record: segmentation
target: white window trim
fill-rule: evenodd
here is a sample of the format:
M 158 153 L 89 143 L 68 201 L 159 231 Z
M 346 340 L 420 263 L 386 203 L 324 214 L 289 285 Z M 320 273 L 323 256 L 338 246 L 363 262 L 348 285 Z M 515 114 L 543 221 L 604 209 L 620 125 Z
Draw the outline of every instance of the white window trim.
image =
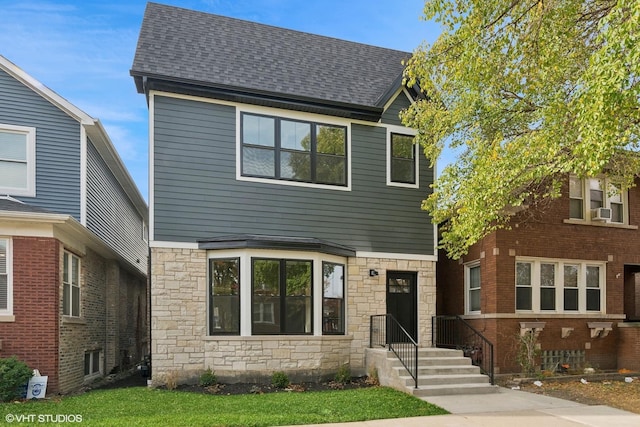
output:
M 36 152 L 35 148 L 36 138 L 36 128 L 32 127 L 20 126 L 4 124 L 0 124 L 0 132 L 3 131 L 23 134 L 26 136 L 27 176 L 27 186 L 23 188 L 0 186 L 0 194 L 12 195 L 13 196 L 36 197 L 36 187 L 35 183 L 36 179 Z
M 482 310 L 471 310 L 470 303 L 471 305 L 470 292 L 470 269 L 477 267 L 481 267 L 480 260 L 477 260 L 464 264 L 464 288 L 465 314 L 480 314 Z M 477 291 L 480 292 L 480 300 L 482 300 L 482 278 L 480 281 L 480 286 Z M 480 275 L 482 275 L 482 269 L 480 269 Z
M 531 285 L 532 291 L 532 310 L 527 310 L 515 309 L 515 313 L 552 314 L 606 314 L 606 262 L 589 260 L 559 259 L 527 257 L 517 257 L 514 263 L 532 263 L 532 269 Z M 556 264 L 555 279 L 555 310 L 540 310 L 540 264 Z M 578 310 L 564 310 L 564 265 L 578 265 Z M 600 311 L 587 311 L 586 306 L 587 297 L 586 274 L 586 269 L 591 266 L 599 267 L 600 277 Z M 514 292 L 515 294 L 517 276 L 516 278 L 514 274 Z
M 582 222 L 597 225 L 629 225 L 629 216 L 628 191 L 624 190 L 621 191 L 622 208 L 623 222 L 605 221 L 606 222 L 591 219 L 591 211 L 590 204 L 591 200 L 590 195 L 590 190 L 589 179 L 597 179 L 603 182 L 603 194 L 604 196 L 603 207 L 611 209 L 611 202 L 607 192 L 610 182 L 606 177 L 597 177 L 595 178 L 589 178 L 581 179 L 582 189 L 582 205 L 584 218 L 571 218 L 569 213 L 569 221 L 574 222 Z M 573 180 L 578 178 L 576 176 L 572 176 Z M 576 198 L 570 198 L 570 199 L 579 200 Z
M 90 353 L 90 367 L 94 366 L 93 365 L 93 360 L 95 356 L 95 353 L 99 353 L 98 358 L 99 356 L 99 368 L 97 372 L 94 372 L 84 375 L 84 380 L 90 380 L 99 377 L 103 375 L 104 355 L 103 350 L 93 350 L 85 351 L 85 356 Z
M 387 186 L 410 188 L 419 188 L 419 182 L 420 172 L 419 163 L 421 158 L 418 144 L 414 143 L 414 147 L 415 165 L 414 163 L 415 171 L 415 183 L 413 184 L 392 181 L 391 176 L 391 134 L 397 134 L 415 137 L 416 131 L 409 128 L 387 125 L 386 132 L 386 182 Z
M 348 295 L 347 258 L 323 253 L 253 249 L 246 250 L 208 250 L 207 259 L 239 258 L 240 290 L 240 336 L 277 337 L 284 337 L 289 336 L 301 339 L 311 336 L 337 336 L 335 335 L 323 335 L 322 322 L 323 287 L 322 282 L 322 261 L 330 262 L 344 265 L 344 279 L 345 287 L 343 296 L 345 305 L 345 336 L 348 330 L 348 313 L 349 309 L 346 305 Z M 289 335 L 272 335 L 252 334 L 252 265 L 252 258 L 300 260 L 312 261 L 313 276 L 312 299 L 312 310 L 313 315 L 312 322 L 313 334 Z M 234 335 L 207 335 L 207 339 L 227 339 Z M 210 292 L 207 292 L 207 299 L 210 297 Z M 207 300 L 207 308 L 211 303 Z
M 337 118 L 310 113 L 302 113 L 268 107 L 252 106 L 243 104 L 236 107 L 236 180 L 240 181 L 255 182 L 271 184 L 335 190 L 340 191 L 351 191 L 352 181 L 351 121 Z M 345 186 L 310 183 L 284 180 L 273 178 L 262 178 L 246 176 L 242 176 L 242 140 L 241 117 L 243 113 L 266 115 L 284 119 L 288 119 L 312 122 L 318 124 L 322 124 L 346 127 L 346 138 L 347 174 L 347 181 Z
M 7 291 L 7 310 L 0 309 L 0 322 L 5 321 L 14 321 L 13 314 L 13 254 L 12 239 L 8 237 L 0 237 L 0 240 L 6 241 L 6 257 Z M 7 317 L 3 319 L 4 315 Z

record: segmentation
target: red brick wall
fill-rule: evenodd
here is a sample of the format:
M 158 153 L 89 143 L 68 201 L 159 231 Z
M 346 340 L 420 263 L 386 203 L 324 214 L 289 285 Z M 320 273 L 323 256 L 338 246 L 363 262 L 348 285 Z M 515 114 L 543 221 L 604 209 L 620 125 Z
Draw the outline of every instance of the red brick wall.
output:
M 623 327 L 619 328 L 618 356 L 617 363 L 618 368 L 632 370 L 636 372 L 640 372 L 640 324 L 635 324 L 631 327 Z
M 625 265 L 627 272 L 626 295 L 633 293 L 630 289 L 629 266 L 640 266 L 640 230 L 635 229 L 572 224 L 565 223 L 569 210 L 569 198 L 562 198 L 548 204 L 543 212 L 526 212 L 515 217 L 511 223 L 511 230 L 501 230 L 493 233 L 471 248 L 468 254 L 463 257 L 462 262 L 447 260 L 442 252 L 438 264 L 437 288 L 438 314 L 464 314 L 464 263 L 481 260 L 481 313 L 491 318 L 473 321 L 474 326 L 484 331 L 496 347 L 496 364 L 503 373 L 518 370 L 512 347 L 521 321 L 546 321 L 547 325 L 539 337 L 542 350 L 585 350 L 587 361 L 595 367 L 603 369 L 614 369 L 619 363 L 617 352 L 618 336 L 617 319 L 588 318 L 554 319 L 546 317 L 537 319 L 505 318 L 499 314 L 515 314 L 515 257 L 538 257 L 562 259 L 593 260 L 606 262 L 606 315 L 625 315 Z M 629 190 L 629 225 L 640 226 L 640 187 Z M 612 321 L 614 329 L 606 338 L 590 339 L 589 321 Z M 574 332 L 567 338 L 561 338 L 561 327 L 574 327 Z M 626 301 L 628 307 L 636 302 Z M 567 194 L 568 190 L 565 185 L 563 194 Z
M 56 239 L 49 238 L 13 237 L 13 310 L 16 322 L 0 323 L 0 336 L 2 340 L 2 350 L 0 350 L 0 357 L 16 356 L 33 368 L 39 368 L 41 375 L 49 375 L 47 393 L 56 392 L 58 388 L 58 310 L 60 274 L 59 269 L 60 245 Z

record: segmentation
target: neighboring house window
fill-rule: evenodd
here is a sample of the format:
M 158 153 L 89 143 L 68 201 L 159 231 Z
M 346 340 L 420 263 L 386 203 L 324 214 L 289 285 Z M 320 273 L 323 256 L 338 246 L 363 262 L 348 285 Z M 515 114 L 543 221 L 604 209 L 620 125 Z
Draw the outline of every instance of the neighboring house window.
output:
M 252 258 L 252 333 L 256 335 L 265 334 L 312 334 L 312 261 L 302 260 L 274 259 L 268 259 Z
M 0 315 L 13 315 L 12 304 L 12 274 L 11 276 L 12 261 L 10 247 L 10 240 L 6 238 L 0 238 Z
M 101 350 L 95 350 L 86 352 L 85 351 L 84 364 L 84 373 L 85 377 L 90 377 L 97 376 L 101 374 Z
M 390 136 L 389 160 L 390 170 L 390 181 L 393 183 L 412 184 L 416 184 L 417 167 L 416 156 L 416 146 L 413 142 L 414 136 L 391 133 Z
M 536 263 L 530 262 L 516 262 L 516 310 L 523 310 L 527 311 L 534 310 L 534 305 L 536 311 L 540 310 L 545 311 L 554 311 L 556 308 L 556 264 L 552 263 L 540 262 Z
M 229 259 L 209 259 L 209 302 L 210 306 L 209 315 L 209 332 L 211 335 L 218 334 L 230 334 L 239 335 L 240 331 L 240 274 L 239 266 L 240 262 L 239 258 L 233 258 Z
M 35 128 L 0 124 L 0 194 L 35 197 Z
M 323 262 L 323 301 L 322 305 L 323 319 L 323 334 L 344 334 L 345 330 L 344 313 L 344 265 L 335 263 Z
M 341 186 L 347 186 L 347 131 L 346 127 L 253 114 L 241 113 L 242 176 Z
M 475 262 L 465 266 L 465 285 L 467 297 L 467 313 L 479 313 L 481 310 L 481 277 L 480 262 Z
M 539 312 L 601 312 L 604 295 L 603 283 L 604 285 L 605 264 L 588 261 L 569 261 L 538 259 L 519 259 L 516 263 L 516 311 Z
M 63 255 L 63 315 L 75 317 L 80 317 L 80 260 L 77 256 L 65 251 Z
M 623 193 L 620 188 L 603 178 L 593 178 L 583 180 L 573 176 L 570 179 L 569 193 L 570 195 L 570 218 L 591 221 L 599 221 L 615 223 L 626 223 L 626 193 Z

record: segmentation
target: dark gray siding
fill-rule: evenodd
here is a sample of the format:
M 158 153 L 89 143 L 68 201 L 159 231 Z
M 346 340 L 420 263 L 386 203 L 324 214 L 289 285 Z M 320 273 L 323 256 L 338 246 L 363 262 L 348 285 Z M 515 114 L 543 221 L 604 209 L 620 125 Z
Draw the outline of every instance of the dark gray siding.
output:
M 60 213 L 72 215 L 80 222 L 80 123 L 65 113 L 2 70 L 0 70 L 0 124 L 36 127 L 36 198 L 16 197 L 26 203 Z
M 130 261 L 142 272 L 146 274 L 147 270 L 147 244 L 143 239 L 142 218 L 133 205 L 115 177 L 104 161 L 90 140 L 87 145 L 87 227 L 124 258 Z
M 433 255 L 433 227 L 427 214 L 420 210 L 421 201 L 428 193 L 432 175 L 426 161 L 421 162 L 421 190 L 386 186 L 386 131 L 383 127 L 352 125 L 352 191 L 344 191 L 241 181 L 235 180 L 235 108 L 196 101 L 156 96 L 154 115 L 154 178 L 155 240 L 192 242 L 203 238 L 242 233 L 318 238 L 350 246 L 361 251 L 425 254 Z
M 399 94 L 389 107 L 385 110 L 382 116 L 382 123 L 395 125 L 402 126 L 402 122 L 400 121 L 399 116 L 400 111 L 406 109 L 412 104 L 404 93 L 405 92 L 400 92 Z

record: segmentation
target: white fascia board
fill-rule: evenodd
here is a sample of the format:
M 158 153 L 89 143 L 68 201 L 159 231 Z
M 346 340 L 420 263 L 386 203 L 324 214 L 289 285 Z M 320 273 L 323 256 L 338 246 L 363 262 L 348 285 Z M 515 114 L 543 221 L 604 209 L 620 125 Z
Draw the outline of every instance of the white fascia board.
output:
M 391 253 L 372 252 L 360 251 L 356 251 L 356 258 L 378 258 L 408 260 L 416 260 L 433 261 L 437 261 L 437 255 L 415 254 Z
M 51 103 L 62 110 L 69 115 L 83 124 L 93 124 L 94 119 L 86 113 L 46 86 L 28 74 L 23 70 L 0 54 L 0 69 L 2 69 Z

